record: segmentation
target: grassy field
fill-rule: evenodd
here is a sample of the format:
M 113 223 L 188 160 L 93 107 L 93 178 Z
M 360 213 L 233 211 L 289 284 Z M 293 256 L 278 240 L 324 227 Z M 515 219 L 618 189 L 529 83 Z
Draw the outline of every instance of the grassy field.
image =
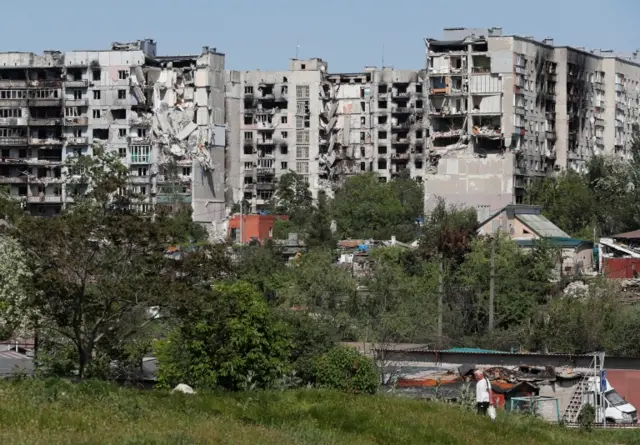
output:
M 338 393 L 314 390 L 228 394 L 173 395 L 166 392 L 141 392 L 122 389 L 100 383 L 73 384 L 68 382 L 32 380 L 27 382 L 0 382 L 0 443 L 33 445 L 80 444 L 116 444 L 120 445 L 253 444 L 267 445 L 310 444 L 440 444 L 444 445 L 473 444 L 530 445 L 547 444 L 578 445 L 613 444 L 640 445 L 640 432 L 587 433 L 559 428 L 529 418 L 501 415 L 495 423 L 450 406 L 382 396 L 371 397 L 363 396 L 356 397 Z

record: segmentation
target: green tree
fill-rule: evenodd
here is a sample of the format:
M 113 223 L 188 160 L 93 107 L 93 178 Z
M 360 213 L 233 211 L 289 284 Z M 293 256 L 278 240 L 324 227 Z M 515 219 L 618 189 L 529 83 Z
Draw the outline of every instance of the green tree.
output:
M 314 206 L 304 238 L 306 245 L 311 248 L 318 247 L 333 249 L 337 248 L 337 240 L 331 228 L 332 222 L 332 217 L 329 199 L 325 193 L 319 193 L 317 202 Z
M 172 386 L 181 383 L 208 388 L 243 389 L 249 380 L 262 388 L 268 388 L 289 371 L 290 367 L 289 361 L 292 345 L 286 325 L 275 316 L 258 291 L 249 283 L 238 281 L 230 284 L 222 283 L 213 286 L 212 291 L 201 295 L 196 301 L 192 301 L 178 310 L 180 323 L 167 339 L 157 344 L 156 353 L 159 360 L 158 380 L 162 386 Z
M 452 278 L 468 295 L 467 304 L 462 305 L 456 301 L 451 309 L 460 316 L 459 324 L 464 327 L 464 335 L 473 336 L 485 333 L 488 321 L 489 299 L 490 262 L 492 243 L 495 243 L 495 321 L 496 332 L 504 334 L 509 331 L 517 330 L 532 320 L 539 306 L 546 303 L 551 290 L 550 282 L 556 252 L 544 243 L 536 244 L 532 251 L 528 252 L 520 248 L 506 236 L 499 235 L 494 239 L 487 237 L 478 237 L 472 241 L 471 250 L 466 256 L 464 261 Z M 519 341 L 526 342 L 526 333 L 521 332 Z
M 409 179 L 403 179 L 389 183 L 381 183 L 374 172 L 350 177 L 341 188 L 336 192 L 332 207 L 332 212 L 336 220 L 338 233 L 341 238 L 389 239 L 394 235 L 401 241 L 411 241 L 415 238 L 417 229 L 416 219 L 423 215 L 423 201 L 421 197 L 422 189 L 416 182 Z
M 267 301 L 274 305 L 278 305 L 288 297 L 281 295 L 283 289 L 287 289 L 291 278 L 285 265 L 286 259 L 281 249 L 272 242 L 267 241 L 264 246 L 244 246 L 236 250 L 237 261 L 234 266 L 234 272 L 238 279 L 248 282 L 255 286 Z
M 17 240 L 9 236 L 0 234 L 0 338 L 5 340 L 14 335 L 25 336 L 30 334 L 26 333 L 32 328 L 31 320 L 33 316 L 31 302 L 33 293 L 32 284 L 33 274 L 26 253 Z
M 284 303 L 288 308 L 292 305 L 301 305 L 306 306 L 315 313 L 319 313 L 335 315 L 345 311 L 348 303 L 356 292 L 357 283 L 348 271 L 339 267 L 335 264 L 336 258 L 335 254 L 330 250 L 318 248 L 310 250 L 302 255 L 287 271 L 289 278 L 281 289 L 280 294 Z
M 69 171 L 65 185 L 75 202 L 58 217 L 49 219 L 24 216 L 15 219 L 11 233 L 23 247 L 33 272 L 31 282 L 34 292 L 31 300 L 34 325 L 49 342 L 63 349 L 72 344 L 75 351 L 75 368 L 81 379 L 93 374 L 92 365 L 99 362 L 109 363 L 109 357 L 102 359 L 107 352 L 123 347 L 155 319 L 148 310 L 153 306 L 162 308 L 176 286 L 169 273 L 161 273 L 171 266 L 164 257 L 166 246 L 151 215 L 132 211 L 131 207 L 138 198 L 128 190 L 128 173 L 115 154 L 106 153 L 96 146 L 93 157 L 79 156 L 71 159 L 67 167 Z
M 313 198 L 308 184 L 303 176 L 295 172 L 291 171 L 281 176 L 278 180 L 275 196 L 274 209 L 276 213 L 281 214 L 288 215 L 291 222 L 297 227 L 304 228 L 309 221 L 309 217 L 313 204 Z
M 419 245 L 419 254 L 425 259 L 443 260 L 446 264 L 459 264 L 469 250 L 470 244 L 475 235 L 478 223 L 475 209 L 458 207 L 453 205 L 447 206 L 445 200 L 440 198 L 424 223 L 423 233 Z
M 318 314 L 307 311 L 300 312 L 287 309 L 282 311 L 282 318 L 289 326 L 292 341 L 291 362 L 297 377 L 301 379 L 303 383 L 316 383 L 315 378 L 315 360 L 335 346 L 340 339 L 336 325 L 329 317 L 318 317 Z
M 597 219 L 597 203 L 593 192 L 590 188 L 587 179 L 574 170 L 567 170 L 556 178 L 550 178 L 534 182 L 532 186 L 528 191 L 528 199 L 533 204 L 541 205 L 543 209 L 543 214 L 561 228 L 571 235 L 583 237 L 584 236 L 593 237 L 587 233 L 592 230 Z

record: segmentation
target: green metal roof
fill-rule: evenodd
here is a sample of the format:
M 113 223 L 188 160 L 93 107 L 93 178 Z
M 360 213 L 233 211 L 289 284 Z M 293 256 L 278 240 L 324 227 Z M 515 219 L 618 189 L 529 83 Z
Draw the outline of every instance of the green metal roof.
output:
M 545 241 L 549 242 L 552 246 L 559 247 L 577 247 L 583 244 L 593 244 L 592 241 L 588 241 L 569 237 L 548 237 L 543 240 L 539 241 Z M 521 247 L 528 247 L 532 246 L 536 240 L 527 239 L 525 240 L 515 240 L 516 244 Z
M 486 353 L 493 353 L 491 354 L 506 353 L 503 351 L 491 350 L 478 348 L 464 347 L 456 347 L 441 351 L 441 352 L 458 353 L 479 353 L 477 354 Z
M 569 238 L 571 237 L 541 214 L 515 214 L 516 218 L 529 227 L 537 234 L 542 237 L 548 238 L 550 237 L 565 238 Z

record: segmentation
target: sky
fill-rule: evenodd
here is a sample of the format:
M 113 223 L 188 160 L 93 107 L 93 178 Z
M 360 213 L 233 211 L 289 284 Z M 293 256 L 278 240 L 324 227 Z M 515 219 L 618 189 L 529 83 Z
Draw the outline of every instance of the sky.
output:
M 9 2 L 3 10 L 5 19 L 0 30 L 0 51 L 24 51 L 109 49 L 111 42 L 151 38 L 157 41 L 159 55 L 199 54 L 203 45 L 215 48 L 226 55 L 226 68 L 238 70 L 286 70 L 299 45 L 299 58 L 319 57 L 327 61 L 331 72 L 356 72 L 368 65 L 381 66 L 384 56 L 384 64 L 399 69 L 418 69 L 424 67 L 424 37 L 440 38 L 444 27 L 502 27 L 504 33 L 542 38 L 553 37 L 556 45 L 580 46 L 630 52 L 640 47 L 640 2 L 632 0 L 535 0 L 526 3 L 509 0 L 400 0 L 386 1 L 326 0 L 322 1 L 292 0 L 248 1 L 195 0 L 163 1 L 110 0 L 93 2 L 86 0 L 33 0 Z

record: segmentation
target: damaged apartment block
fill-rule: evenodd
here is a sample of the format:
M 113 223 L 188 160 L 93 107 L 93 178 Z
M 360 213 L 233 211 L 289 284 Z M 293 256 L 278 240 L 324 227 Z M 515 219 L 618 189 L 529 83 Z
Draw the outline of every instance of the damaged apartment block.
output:
M 206 223 L 224 216 L 224 55 L 205 47 L 199 56 L 157 56 L 155 41 L 144 40 L 128 43 L 113 43 L 111 50 L 59 52 L 46 52 L 41 56 L 30 53 L 0 53 L 0 145 L 2 149 L 0 183 L 11 184 L 11 195 L 22 200 L 36 214 L 55 215 L 71 198 L 62 181 L 62 166 L 67 156 L 92 153 L 92 147 L 97 144 L 118 153 L 131 172 L 131 185 L 142 197 L 138 205 L 147 208 L 157 204 L 175 205 L 183 203 L 192 206 L 194 220 Z
M 427 184 L 427 208 L 435 204 L 435 197 L 440 196 L 450 201 L 477 207 L 481 213 L 514 202 L 521 202 L 530 177 L 550 173 L 553 169 L 555 154 L 555 77 L 556 65 L 548 42 L 540 42 L 513 36 L 502 36 L 501 28 L 479 29 L 454 28 L 445 30 L 445 40 L 426 39 L 427 59 L 430 82 L 430 111 L 432 142 L 431 157 L 435 175 Z M 535 164 L 537 173 L 525 175 L 521 160 L 530 158 Z
M 295 171 L 307 181 L 314 196 L 321 192 L 330 194 L 349 176 L 371 171 L 377 172 L 382 181 L 403 174 L 419 179 L 424 177 L 424 158 L 428 145 L 428 121 L 425 117 L 426 95 L 426 72 L 370 68 L 358 73 L 328 73 L 328 65 L 321 59 L 291 60 L 289 71 L 274 72 L 252 71 L 227 73 L 226 105 L 228 113 L 227 204 L 244 199 L 251 203 L 251 210 L 265 209 L 274 195 L 277 178 L 289 171 Z M 244 117 L 240 123 L 233 121 L 236 114 Z

